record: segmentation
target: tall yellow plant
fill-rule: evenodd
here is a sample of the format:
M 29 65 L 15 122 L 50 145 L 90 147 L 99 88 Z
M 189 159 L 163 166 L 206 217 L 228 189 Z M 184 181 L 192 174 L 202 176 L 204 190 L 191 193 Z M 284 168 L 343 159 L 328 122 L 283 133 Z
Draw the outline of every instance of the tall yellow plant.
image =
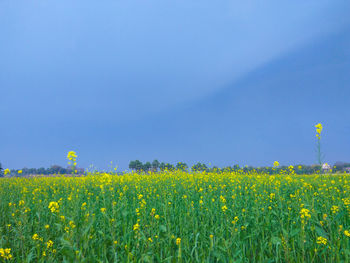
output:
M 69 160 L 68 164 L 72 167 L 72 173 L 77 173 L 77 167 L 76 169 L 77 164 L 76 162 L 77 156 L 76 152 L 72 151 L 69 151 L 67 155 L 67 159 Z
M 321 166 L 322 165 L 322 161 L 321 144 L 321 133 L 323 129 L 323 127 L 321 123 L 317 123 L 319 124 L 315 125 L 316 130 L 317 146 L 317 156 L 318 162 Z

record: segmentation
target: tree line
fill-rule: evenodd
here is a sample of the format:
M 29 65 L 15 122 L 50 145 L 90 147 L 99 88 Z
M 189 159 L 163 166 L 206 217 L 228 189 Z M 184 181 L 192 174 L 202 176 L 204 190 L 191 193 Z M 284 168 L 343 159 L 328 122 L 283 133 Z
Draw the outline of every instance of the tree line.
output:
M 65 168 L 58 165 L 53 165 L 48 168 L 40 167 L 42 168 L 32 168 L 12 169 L 10 170 L 10 174 L 15 176 L 38 175 L 45 175 L 60 174 L 64 175 L 65 174 L 73 174 L 71 173 L 80 174 L 84 174 L 85 171 L 84 168 L 76 168 L 77 172 L 70 167 Z M 4 176 L 4 170 L 0 162 L 0 176 Z
M 260 167 L 246 166 L 242 167 L 237 164 L 232 166 L 221 167 L 214 166 L 209 168 L 206 164 L 199 162 L 190 167 L 184 162 L 178 162 L 174 164 L 167 163 L 156 160 L 149 162 L 150 161 L 144 163 L 139 160 L 135 160 L 129 162 L 129 169 L 138 172 L 148 172 L 171 171 L 179 170 L 188 172 L 192 171 L 197 172 L 215 172 L 219 173 L 224 172 L 232 172 L 236 171 L 251 172 L 255 171 L 260 173 L 273 174 L 288 170 L 289 166 L 269 167 Z M 77 168 L 77 173 L 70 167 L 65 168 L 58 165 L 53 165 L 48 168 L 33 168 L 13 169 L 10 171 L 11 176 L 43 175 L 62 174 L 84 174 L 85 172 L 84 168 Z M 293 167 L 294 172 L 297 174 L 313 174 L 322 171 L 322 167 L 319 165 L 304 165 L 300 164 Z M 337 162 L 331 167 L 333 173 L 341 172 L 350 172 L 350 163 L 342 162 Z M 0 177 L 4 176 L 4 169 L 0 162 Z
M 130 161 L 129 165 L 129 169 L 135 170 L 135 171 L 139 172 L 143 171 L 144 172 L 152 171 L 154 172 L 168 170 L 168 171 L 172 171 L 176 169 L 179 170 L 187 170 L 188 166 L 186 163 L 180 162 L 179 162 L 175 165 L 157 161 L 159 160 L 155 160 L 151 162 L 142 163 L 142 162 L 138 160 L 133 160 L 135 161 Z
M 283 169 L 285 171 L 290 169 L 290 166 L 268 167 L 262 167 L 246 166 L 242 167 L 237 164 L 220 168 L 216 166 L 210 167 L 203 163 L 199 162 L 195 163 L 189 170 L 189 166 L 183 162 L 179 162 L 174 165 L 169 163 L 159 162 L 157 159 L 152 162 L 147 162 L 143 163 L 139 160 L 135 160 L 129 162 L 129 168 L 137 172 L 148 172 L 150 171 L 155 172 L 168 170 L 169 171 L 179 170 L 186 171 L 190 171 L 223 172 L 231 172 L 235 171 L 252 172 L 254 171 L 263 173 L 272 174 L 280 173 Z M 318 173 L 323 170 L 321 165 L 307 165 L 299 164 L 292 167 L 296 174 L 311 174 Z M 333 173 L 340 172 L 350 172 L 350 163 L 340 162 L 336 162 L 331 168 Z

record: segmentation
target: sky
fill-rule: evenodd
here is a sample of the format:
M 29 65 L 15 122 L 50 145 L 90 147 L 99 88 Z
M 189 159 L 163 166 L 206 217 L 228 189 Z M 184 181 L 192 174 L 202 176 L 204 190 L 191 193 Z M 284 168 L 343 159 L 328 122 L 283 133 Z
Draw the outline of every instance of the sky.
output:
M 316 141 L 314 125 L 320 122 L 324 127 L 321 143 L 326 162 L 350 161 L 350 18 L 348 14 L 350 4 L 348 0 L 245 1 L 169 0 L 130 1 L 112 0 L 98 1 L 82 0 L 2 1 L 0 3 L 0 161 L 5 168 L 46 167 L 55 164 L 67 166 L 66 153 L 71 150 L 78 152 L 78 166 L 85 167 L 92 165 L 99 169 L 107 169 L 112 163 L 121 170 L 127 169 L 130 160 L 151 161 L 155 159 L 171 163 L 182 161 L 191 165 L 199 161 L 218 166 L 239 165 L 267 166 L 276 160 L 285 165 L 302 163 L 309 164 L 316 163 Z

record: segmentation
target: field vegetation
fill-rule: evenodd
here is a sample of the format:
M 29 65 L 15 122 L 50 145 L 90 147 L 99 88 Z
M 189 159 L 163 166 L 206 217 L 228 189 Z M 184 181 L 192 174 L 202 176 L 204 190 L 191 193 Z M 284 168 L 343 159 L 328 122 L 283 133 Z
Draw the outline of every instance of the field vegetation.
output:
M 254 171 L 247 173 L 242 170 L 230 172 L 202 172 L 166 171 L 159 173 L 132 173 L 121 176 L 114 174 L 93 174 L 83 177 L 2 178 L 0 182 L 0 257 L 2 261 L 25 262 L 229 262 L 350 262 L 350 174 L 330 174 L 298 175 L 294 173 L 294 169 L 291 167 L 285 171 L 271 175 Z

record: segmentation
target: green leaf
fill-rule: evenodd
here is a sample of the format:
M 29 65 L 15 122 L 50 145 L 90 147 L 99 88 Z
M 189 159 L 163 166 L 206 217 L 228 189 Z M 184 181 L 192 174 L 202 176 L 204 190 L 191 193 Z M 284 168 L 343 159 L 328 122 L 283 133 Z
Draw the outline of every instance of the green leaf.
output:
M 324 229 L 318 226 L 316 226 L 315 229 L 318 236 L 326 237 L 327 235 L 327 234 Z
M 280 245 L 282 241 L 281 240 L 279 237 L 272 237 L 271 240 L 274 245 Z
M 297 235 L 301 230 L 299 229 L 294 229 L 294 230 L 290 232 L 290 237 L 293 237 Z
M 164 225 L 160 225 L 159 228 L 161 232 L 166 232 L 167 230 L 166 226 Z

